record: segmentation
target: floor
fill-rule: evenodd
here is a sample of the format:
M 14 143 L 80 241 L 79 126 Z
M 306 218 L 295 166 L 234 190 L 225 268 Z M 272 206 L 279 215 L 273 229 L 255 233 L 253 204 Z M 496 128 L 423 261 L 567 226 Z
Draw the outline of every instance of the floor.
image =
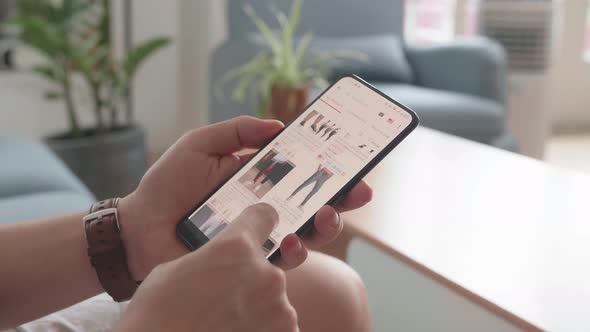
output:
M 552 137 L 547 144 L 545 158 L 547 162 L 554 165 L 570 169 L 573 169 L 590 173 L 590 133 L 584 133 L 586 134 L 566 135 L 561 135 Z

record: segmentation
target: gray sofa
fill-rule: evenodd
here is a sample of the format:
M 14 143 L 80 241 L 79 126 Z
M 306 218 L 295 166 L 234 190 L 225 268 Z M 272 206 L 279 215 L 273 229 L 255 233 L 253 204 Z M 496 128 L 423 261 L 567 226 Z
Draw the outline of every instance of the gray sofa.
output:
M 83 211 L 87 210 L 94 201 L 94 197 L 64 164 L 42 143 L 28 139 L 0 137 L 0 155 L 2 159 L 0 166 L 0 225 L 14 223 L 38 218 L 42 218 Z M 116 321 L 120 318 L 126 303 L 114 303 L 109 296 L 103 293 L 78 304 L 15 328 L 6 330 L 10 332 L 27 331 L 71 331 L 103 331 L 110 330 Z
M 20 221 L 58 215 L 87 210 L 94 200 L 93 196 L 86 188 L 60 160 L 44 145 L 38 142 L 26 139 L 0 137 L 0 155 L 2 159 L 0 166 L 0 224 L 12 223 Z
M 306 1 L 303 6 L 299 32 L 313 31 L 316 38 L 311 46 L 312 52 L 330 49 L 356 49 L 368 55 L 370 59 L 367 63 L 349 60 L 335 62 L 330 77 L 332 81 L 345 74 L 354 73 L 364 78 L 384 92 L 415 110 L 420 115 L 422 125 L 466 138 L 512 150 L 517 149 L 506 127 L 506 62 L 503 49 L 495 42 L 482 38 L 463 40 L 442 46 L 418 48 L 405 45 L 401 39 L 403 24 L 403 0 L 373 0 L 368 2 L 355 0 L 323 0 L 319 1 Z M 287 12 L 292 0 L 231 0 L 227 6 L 228 39 L 211 53 L 210 60 L 210 120 L 215 122 L 243 114 L 254 114 L 258 107 L 255 99 L 248 104 L 237 104 L 228 97 L 219 98 L 220 79 L 228 70 L 244 63 L 260 52 L 264 46 L 256 29 L 243 12 L 243 5 L 248 2 L 268 22 L 275 22 L 269 3 Z M 222 96 L 229 96 L 232 88 L 231 84 L 222 87 Z

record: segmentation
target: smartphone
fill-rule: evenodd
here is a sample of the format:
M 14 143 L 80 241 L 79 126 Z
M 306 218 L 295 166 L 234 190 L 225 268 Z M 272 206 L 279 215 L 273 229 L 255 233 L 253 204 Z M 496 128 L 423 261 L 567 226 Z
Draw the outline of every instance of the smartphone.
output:
M 260 249 L 268 259 L 273 260 L 280 255 L 280 243 L 287 234 L 294 233 L 301 235 L 311 227 L 315 213 L 324 205 L 334 205 L 418 125 L 419 119 L 413 111 L 378 90 L 357 76 L 351 75 L 340 79 L 329 87 L 306 108 L 304 112 L 282 130 L 230 177 L 186 215 L 177 226 L 177 235 L 189 249 L 196 250 L 225 229 L 245 208 L 259 202 L 269 203 L 277 210 L 280 222 Z

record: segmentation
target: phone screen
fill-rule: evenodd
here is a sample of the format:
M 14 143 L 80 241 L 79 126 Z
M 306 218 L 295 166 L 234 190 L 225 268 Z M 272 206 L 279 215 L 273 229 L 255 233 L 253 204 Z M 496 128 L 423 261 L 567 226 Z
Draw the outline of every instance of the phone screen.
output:
M 417 124 L 417 118 L 413 112 L 384 96 L 365 83 L 352 77 L 345 77 L 335 83 L 319 97 L 294 121 L 252 158 L 188 217 L 196 239 L 211 239 L 224 230 L 246 207 L 262 201 L 273 206 L 279 214 L 279 223 L 262 247 L 264 253 L 268 258 L 277 250 L 282 239 L 288 234 L 298 231 L 324 205 L 331 202 L 344 188 L 355 183 L 370 164 L 374 164 L 392 149 L 396 138 L 407 135 Z

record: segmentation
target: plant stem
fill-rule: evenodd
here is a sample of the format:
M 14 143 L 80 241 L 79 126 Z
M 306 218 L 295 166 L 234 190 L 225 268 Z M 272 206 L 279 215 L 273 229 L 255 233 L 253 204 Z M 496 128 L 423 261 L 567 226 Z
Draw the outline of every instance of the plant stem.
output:
M 258 111 L 256 112 L 256 116 L 263 119 L 268 117 L 269 113 L 270 100 L 271 96 L 261 96 L 260 101 L 260 103 Z
M 89 86 L 93 103 L 93 110 L 95 117 L 96 122 L 95 131 L 97 133 L 102 133 L 106 131 L 105 123 L 103 117 L 102 110 L 103 112 L 103 104 L 100 95 L 100 84 L 89 79 Z
M 97 123 L 96 126 L 96 132 L 98 133 L 102 133 L 106 131 L 106 129 L 104 121 L 102 114 L 102 110 L 100 105 L 99 104 L 95 104 L 94 109 L 94 111 Z
M 64 100 L 69 121 L 70 125 L 70 133 L 72 137 L 80 137 L 80 129 L 75 107 L 72 96 L 71 81 L 71 75 L 67 63 L 64 67 L 64 77 L 62 81 L 62 85 L 64 96 Z
M 119 121 L 118 120 L 118 111 L 117 107 L 113 105 L 110 109 L 111 120 L 110 121 L 110 127 L 113 128 L 117 127 Z
M 117 103 L 114 91 L 113 84 L 112 84 L 110 85 L 109 86 L 109 92 L 108 101 L 110 103 L 106 106 L 109 108 L 110 112 L 110 129 L 115 128 L 118 124 L 118 112 Z

